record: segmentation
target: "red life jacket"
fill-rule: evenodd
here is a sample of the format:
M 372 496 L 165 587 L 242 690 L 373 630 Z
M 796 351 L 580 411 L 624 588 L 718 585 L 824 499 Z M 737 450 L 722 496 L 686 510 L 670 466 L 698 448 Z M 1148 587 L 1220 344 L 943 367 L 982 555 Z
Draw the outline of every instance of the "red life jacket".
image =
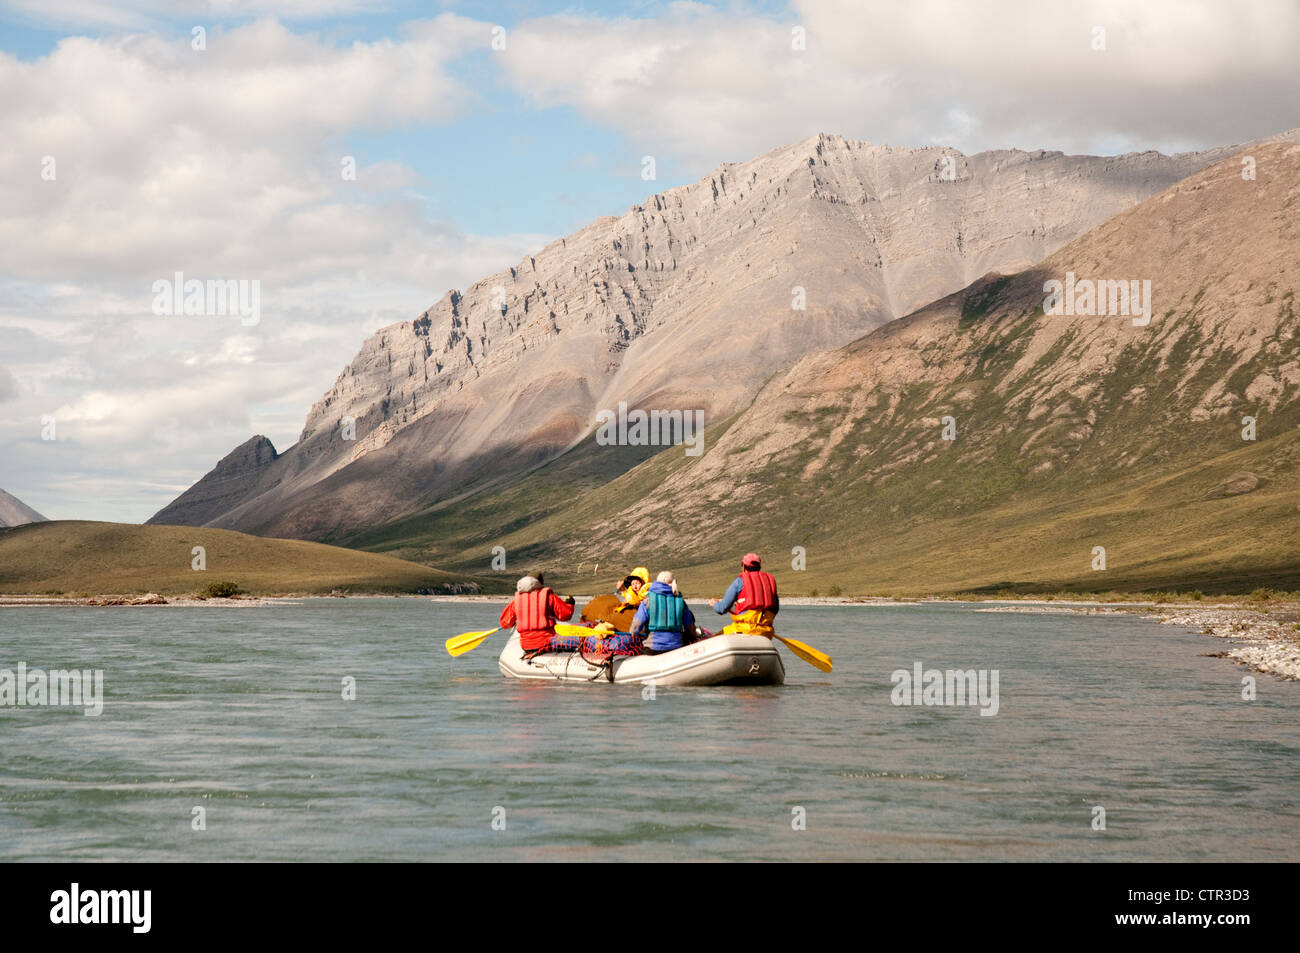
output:
M 774 578 L 768 573 L 760 570 L 756 571 L 742 570 L 740 574 L 742 588 L 734 603 L 732 611 L 737 614 L 753 610 L 770 611 L 774 609 L 776 604 L 776 584 Z
M 528 592 L 518 593 L 514 596 L 513 604 L 516 622 L 516 629 L 522 634 L 529 632 L 547 631 L 553 628 L 554 618 L 551 614 L 549 602 L 552 591 L 549 587 Z

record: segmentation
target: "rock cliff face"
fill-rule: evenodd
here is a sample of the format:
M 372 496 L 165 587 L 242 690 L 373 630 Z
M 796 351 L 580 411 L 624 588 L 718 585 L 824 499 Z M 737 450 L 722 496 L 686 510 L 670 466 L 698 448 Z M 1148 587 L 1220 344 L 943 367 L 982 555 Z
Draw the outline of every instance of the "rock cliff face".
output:
M 47 521 L 45 517 L 4 490 L 0 490 L 0 528 L 24 525 L 30 523 Z
M 241 447 L 194 487 L 150 521 L 222 526 L 268 535 L 327 539 L 400 517 L 434 501 L 525 472 L 591 434 L 598 411 L 625 401 L 632 407 L 702 410 L 711 423 L 746 407 L 770 377 L 810 353 L 841 346 L 990 272 L 1024 269 L 1123 210 L 1235 151 L 1237 147 L 1170 157 L 1151 152 L 1114 157 L 1067 156 L 1057 152 L 997 151 L 968 157 L 948 148 L 905 150 L 821 135 L 745 163 L 724 165 L 698 183 L 656 194 L 618 218 L 604 218 L 462 291 L 452 291 L 424 314 L 376 333 L 310 412 L 298 443 L 281 455 Z

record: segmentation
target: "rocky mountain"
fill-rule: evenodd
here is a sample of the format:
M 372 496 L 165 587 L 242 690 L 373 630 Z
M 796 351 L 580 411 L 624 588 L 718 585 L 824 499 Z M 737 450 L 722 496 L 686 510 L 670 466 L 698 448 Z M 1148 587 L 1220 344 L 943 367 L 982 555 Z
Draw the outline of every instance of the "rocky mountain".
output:
M 276 460 L 278 455 L 272 443 L 264 435 L 251 438 L 224 457 L 202 480 L 175 501 L 165 510 L 148 522 L 181 525 L 202 525 L 210 520 L 211 514 L 226 512 L 242 503 L 249 490 Z M 161 519 L 165 512 L 167 519 Z
M 4 490 L 0 490 L 0 528 L 17 526 L 31 523 L 48 521 L 45 517 Z
M 1230 148 L 1170 157 L 1151 152 L 1113 157 L 1066 156 L 1058 152 L 995 151 L 969 156 L 944 148 L 909 150 L 820 135 L 741 164 L 725 164 L 698 183 L 655 194 L 620 217 L 606 217 L 462 291 L 453 291 L 420 316 L 377 332 L 309 414 L 297 444 L 280 454 L 256 436 L 149 522 L 222 526 L 268 535 L 345 541 L 355 534 L 514 478 L 559 456 L 592 433 L 598 411 L 628 406 L 702 411 L 711 426 L 746 408 L 769 379 L 806 355 L 839 346 L 964 286 L 986 272 L 1024 269 L 1113 216 L 1232 152 Z
M 992 275 L 843 347 L 809 355 L 766 383 L 750 407 L 719 431 L 698 460 L 665 451 L 605 487 L 595 488 L 513 530 L 501 516 L 494 541 L 526 559 L 572 572 L 586 560 L 695 566 L 722 572 L 747 548 L 769 553 L 776 568 L 790 568 L 795 547 L 803 547 L 808 569 L 783 575 L 794 592 L 832 584 L 853 592 L 1017 589 L 1300 586 L 1300 320 L 1300 145 L 1279 142 L 1251 148 L 1257 177 L 1248 180 L 1237 157 L 1214 165 L 1106 222 L 1029 269 L 1010 275 Z M 1149 316 L 1119 313 L 1119 283 L 1150 299 Z M 1075 289 L 1071 307 L 1052 301 L 1053 281 Z M 1104 290 L 1087 302 L 1084 281 Z

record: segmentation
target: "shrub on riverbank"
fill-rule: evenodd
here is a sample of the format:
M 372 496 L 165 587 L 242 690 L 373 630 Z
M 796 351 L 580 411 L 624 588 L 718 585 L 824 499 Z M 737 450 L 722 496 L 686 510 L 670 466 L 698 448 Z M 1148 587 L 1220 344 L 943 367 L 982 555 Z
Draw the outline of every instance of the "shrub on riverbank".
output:
M 229 581 L 222 581 L 209 584 L 199 592 L 198 597 L 203 599 L 216 598 L 232 598 L 243 593 L 237 583 Z

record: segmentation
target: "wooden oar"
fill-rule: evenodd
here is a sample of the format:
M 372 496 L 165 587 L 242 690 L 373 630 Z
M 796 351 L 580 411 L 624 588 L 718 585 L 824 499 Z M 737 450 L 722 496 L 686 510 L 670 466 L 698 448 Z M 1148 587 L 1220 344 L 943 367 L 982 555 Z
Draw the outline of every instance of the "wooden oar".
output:
M 446 641 L 446 648 L 450 655 L 454 657 L 467 653 L 478 646 L 491 635 L 497 632 L 499 628 L 488 630 L 464 633 Z

